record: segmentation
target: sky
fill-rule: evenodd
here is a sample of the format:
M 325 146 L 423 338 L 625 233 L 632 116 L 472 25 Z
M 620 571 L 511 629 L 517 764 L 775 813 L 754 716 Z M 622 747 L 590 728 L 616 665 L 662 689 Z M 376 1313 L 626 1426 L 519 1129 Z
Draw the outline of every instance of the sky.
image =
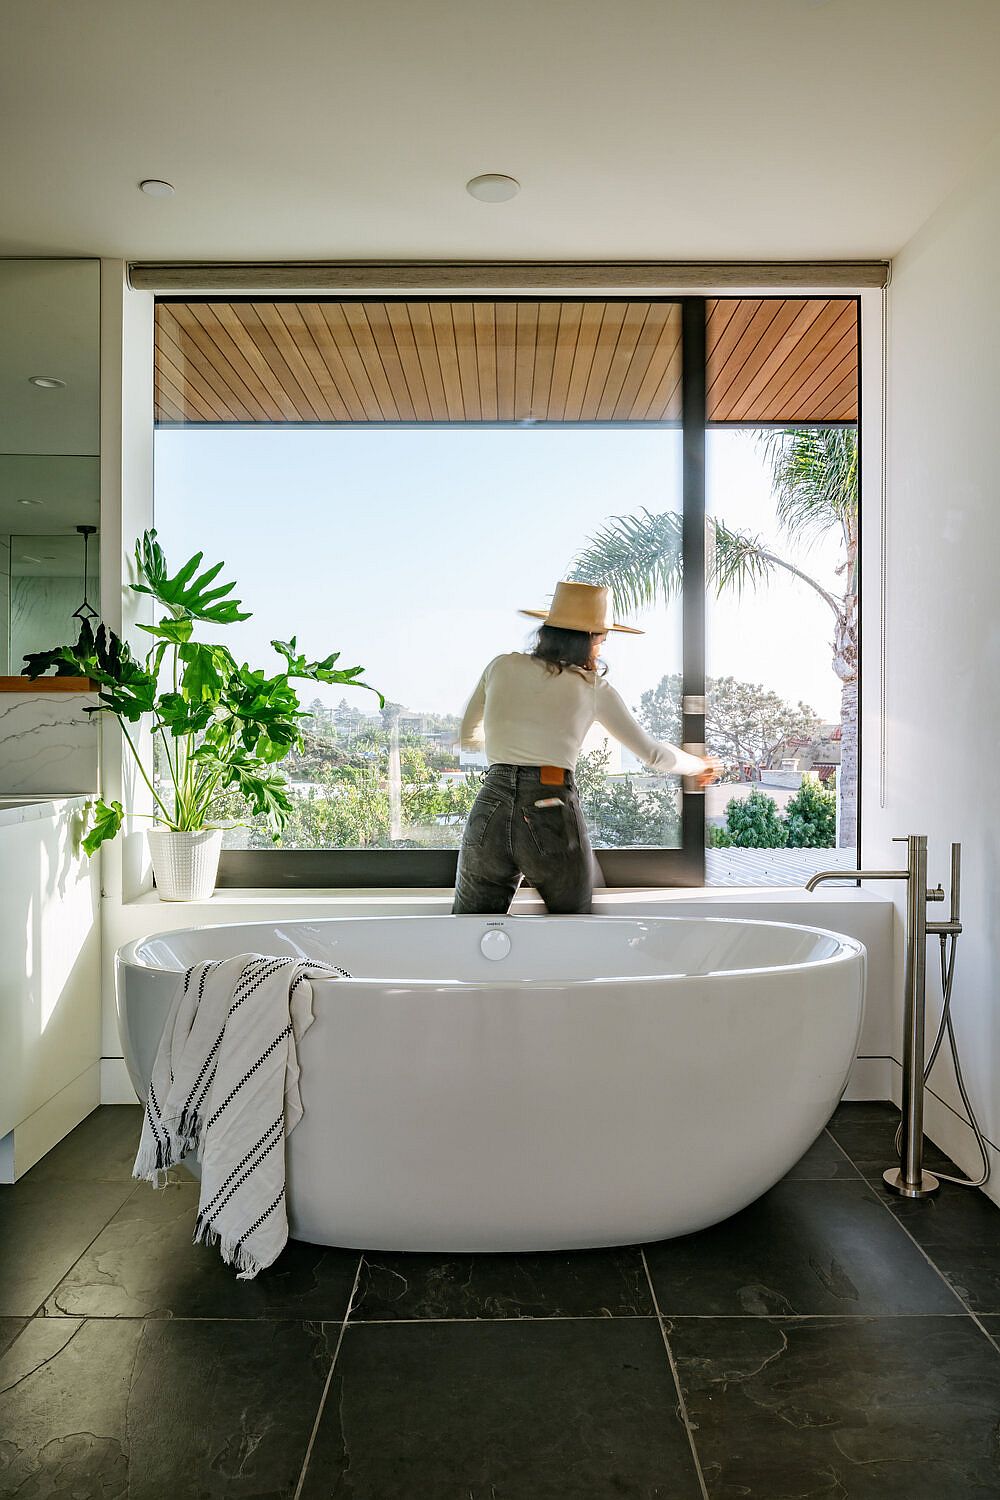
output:
M 259 667 L 278 662 L 268 642 L 293 635 L 310 658 L 340 650 L 342 665 L 364 664 L 367 679 L 392 700 L 422 711 L 460 714 L 485 664 L 498 653 L 525 648 L 533 627 L 516 610 L 543 607 L 589 537 L 611 516 L 680 509 L 680 434 L 674 430 L 622 428 L 249 429 L 157 429 L 155 444 L 155 523 L 172 572 L 197 549 L 209 564 L 222 559 L 252 619 L 218 631 L 238 656 Z M 791 578 L 779 577 L 759 591 L 708 602 L 708 673 L 759 682 L 794 702 L 802 699 L 825 718 L 839 719 L 839 685 L 830 666 L 833 615 L 811 589 Z M 777 544 L 777 549 L 836 592 L 837 541 L 793 549 L 776 527 L 767 467 L 752 433 L 732 430 L 708 432 L 708 511 Z M 681 670 L 680 606 L 628 619 L 648 631 L 643 637 L 610 636 L 604 651 L 612 680 L 632 707 L 664 674 Z M 366 712 L 378 707 L 371 695 L 338 687 L 306 692 L 332 704 L 344 696 Z

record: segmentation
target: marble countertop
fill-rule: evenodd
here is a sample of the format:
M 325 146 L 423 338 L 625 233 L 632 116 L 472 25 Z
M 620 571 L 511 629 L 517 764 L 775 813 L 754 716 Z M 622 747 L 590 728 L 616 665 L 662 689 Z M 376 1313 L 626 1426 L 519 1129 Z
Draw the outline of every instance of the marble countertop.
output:
M 67 812 L 83 808 L 92 799 L 84 795 L 56 795 L 47 797 L 35 796 L 0 795 L 0 829 L 7 826 L 14 826 L 33 821 L 42 821 Z

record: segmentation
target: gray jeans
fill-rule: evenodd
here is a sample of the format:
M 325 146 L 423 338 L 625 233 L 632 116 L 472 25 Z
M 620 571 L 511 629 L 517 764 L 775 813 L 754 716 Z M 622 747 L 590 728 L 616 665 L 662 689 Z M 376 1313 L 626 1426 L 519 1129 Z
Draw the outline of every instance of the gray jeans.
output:
M 522 877 L 534 885 L 550 913 L 590 913 L 592 897 L 592 853 L 572 774 L 567 771 L 562 785 L 543 784 L 538 767 L 493 764 L 490 769 L 468 817 L 459 857 L 453 913 L 506 913 Z

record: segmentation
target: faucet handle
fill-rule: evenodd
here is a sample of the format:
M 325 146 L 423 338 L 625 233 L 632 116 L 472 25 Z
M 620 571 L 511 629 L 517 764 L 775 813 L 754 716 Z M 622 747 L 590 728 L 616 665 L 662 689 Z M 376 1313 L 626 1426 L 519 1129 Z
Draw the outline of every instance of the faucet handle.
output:
M 942 902 L 946 899 L 944 889 L 940 883 L 934 888 L 927 889 L 926 898 L 927 902 Z

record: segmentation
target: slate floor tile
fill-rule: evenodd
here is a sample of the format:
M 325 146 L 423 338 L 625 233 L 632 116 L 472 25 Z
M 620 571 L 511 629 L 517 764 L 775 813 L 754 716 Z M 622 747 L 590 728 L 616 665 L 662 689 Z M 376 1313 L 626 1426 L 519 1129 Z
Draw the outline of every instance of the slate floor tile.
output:
M 0 1318 L 0 1356 L 4 1353 L 14 1341 L 25 1326 L 28 1320 L 24 1318 Z
M 163 1500 L 167 1497 L 235 1500 L 292 1497 L 340 1329 L 285 1321 L 209 1323 L 34 1319 L 0 1363 L 0 1495 L 65 1497 L 69 1500 Z
M 957 1299 L 880 1203 L 874 1190 L 861 1180 L 797 1181 L 786 1179 L 746 1209 L 721 1224 L 691 1235 L 646 1246 L 646 1255 L 660 1310 L 665 1315 L 782 1315 L 955 1313 L 963 1310 Z
M 786 1174 L 786 1179 L 801 1180 L 825 1180 L 841 1178 L 856 1178 L 861 1174 L 830 1135 L 824 1130 L 796 1164 Z
M 967 1316 L 881 1319 L 676 1319 L 667 1325 L 711 1500 L 786 1500 L 806 1496 L 834 1500 L 967 1500 L 1000 1494 L 1000 1460 L 995 1434 L 1000 1402 L 1000 1354 Z
M 199 1189 L 196 1182 L 179 1180 L 158 1191 L 143 1183 L 49 1298 L 45 1308 L 50 1315 L 167 1318 L 299 1318 L 343 1321 L 360 1259 L 358 1252 L 290 1242 L 276 1263 L 251 1281 L 239 1281 L 232 1269 L 224 1265 L 216 1247 L 192 1244 Z
M 864 1177 L 874 1181 L 880 1181 L 884 1170 L 899 1163 L 899 1155 L 895 1147 L 895 1134 L 900 1122 L 900 1112 L 893 1103 L 852 1104 L 840 1105 L 827 1128 Z M 924 1162 L 929 1171 L 939 1170 L 953 1173 L 957 1171 L 950 1158 L 929 1140 L 925 1140 Z
M 302 1500 L 536 1500 L 697 1500 L 700 1492 L 658 1323 L 653 1319 L 351 1325 L 345 1333 L 306 1477 Z
M 116 1182 L 66 1181 L 29 1181 L 29 1173 L 16 1184 L 0 1188 L 0 1316 L 31 1316 L 136 1187 L 132 1180 Z
M 97 1108 L 26 1174 L 22 1183 L 63 1180 L 85 1181 L 131 1181 L 133 1165 L 138 1148 L 143 1112 L 139 1105 L 110 1105 Z
M 885 1201 L 898 1221 L 917 1242 L 960 1297 L 976 1313 L 1000 1314 L 1000 1208 L 980 1191 L 945 1183 L 936 1195 L 928 1199 L 907 1200 L 885 1191 Z
M 864 1123 L 873 1123 L 878 1124 L 893 1116 L 899 1121 L 899 1107 L 889 1100 L 845 1101 L 838 1104 L 828 1124 L 828 1128 L 832 1128 L 834 1124 L 849 1123 L 859 1124 Z
M 649 1316 L 655 1313 L 639 1248 L 632 1248 L 541 1254 L 479 1255 L 365 1254 L 351 1313 L 352 1320 L 374 1320 Z

